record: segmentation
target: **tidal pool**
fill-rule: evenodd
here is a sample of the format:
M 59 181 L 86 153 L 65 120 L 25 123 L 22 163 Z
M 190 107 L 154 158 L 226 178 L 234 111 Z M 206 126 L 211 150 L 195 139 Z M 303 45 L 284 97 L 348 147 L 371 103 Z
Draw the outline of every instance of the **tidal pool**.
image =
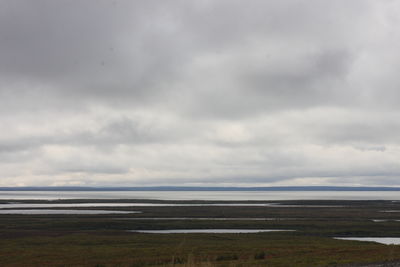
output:
M 270 221 L 289 220 L 306 220 L 303 218 L 222 218 L 202 217 L 161 217 L 163 218 L 157 217 L 159 218 L 153 217 L 138 217 L 136 218 L 113 218 L 116 220 L 196 220 L 225 221 L 241 221 L 239 220 L 248 221 Z
M 40 209 L 20 209 L 16 210 L 10 209 L 6 209 L 4 210 L 0 210 L 0 215 L 3 214 L 13 214 L 34 215 L 43 215 L 48 214 L 46 215 L 57 214 L 80 214 L 84 215 L 103 214 L 125 214 L 138 213 L 142 213 L 139 211 L 122 211 L 100 210 L 62 210 Z
M 400 220 L 394 219 L 372 219 L 373 222 L 400 222 Z
M 145 233 L 160 234 L 171 234 L 190 233 L 252 233 L 269 232 L 290 231 L 295 231 L 293 230 L 287 230 L 267 229 L 171 229 L 167 230 L 129 230 L 129 232 Z
M 345 240 L 364 241 L 371 242 L 375 242 L 388 245 L 392 244 L 396 245 L 400 245 L 400 238 L 396 237 L 335 237 L 335 239 Z
M 262 207 L 266 206 L 267 207 L 271 206 L 274 207 L 280 205 L 275 203 L 205 203 L 199 204 L 161 203 L 60 203 L 37 204 L 23 203 L 10 203 L 6 204 L 0 204 L 0 209 L 25 208 L 43 208 L 66 207 L 119 207 L 169 207 L 174 206 L 181 207 L 179 206 L 186 207 L 191 207 L 214 206 L 258 206 Z
M 393 213 L 400 212 L 400 210 L 384 210 L 380 212 L 384 212 Z
M 6 204 L 0 204 L 0 209 L 33 208 L 49 208 L 62 207 L 66 208 L 79 207 L 206 207 L 211 206 L 232 207 L 244 207 L 248 206 L 257 207 L 274 207 L 285 208 L 298 207 L 321 208 L 328 208 L 341 207 L 343 206 L 330 205 L 287 205 L 276 203 L 201 203 L 197 204 L 173 203 L 53 203 L 31 203 L 17 203 L 14 202 Z

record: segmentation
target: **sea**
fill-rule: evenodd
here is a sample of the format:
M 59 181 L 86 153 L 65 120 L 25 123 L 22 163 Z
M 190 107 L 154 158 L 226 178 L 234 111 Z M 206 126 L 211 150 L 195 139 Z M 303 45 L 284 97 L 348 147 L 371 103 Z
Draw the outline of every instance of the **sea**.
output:
M 0 191 L 0 200 L 41 200 L 76 199 L 135 199 L 158 200 L 193 200 L 216 201 L 249 201 L 304 200 L 387 200 L 400 201 L 400 191 Z

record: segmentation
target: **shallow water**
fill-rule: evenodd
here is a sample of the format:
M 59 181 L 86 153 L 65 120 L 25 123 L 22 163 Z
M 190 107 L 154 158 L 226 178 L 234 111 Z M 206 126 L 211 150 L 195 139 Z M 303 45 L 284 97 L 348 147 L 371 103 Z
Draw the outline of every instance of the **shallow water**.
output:
M 161 234 L 170 234 L 189 233 L 253 233 L 268 232 L 289 231 L 294 231 L 292 230 L 286 230 L 266 229 L 172 229 L 168 230 L 130 230 L 130 232 L 146 233 Z
M 67 207 L 169 207 L 174 206 L 179 207 L 183 207 L 222 206 L 220 207 L 227 206 L 225 207 L 232 206 L 237 207 L 241 206 L 264 207 L 289 207 L 311 207 L 318 208 L 325 207 L 323 208 L 334 207 L 341 207 L 343 206 L 331 205 L 283 205 L 276 203 L 214 203 L 194 204 L 160 203 L 72 203 L 60 204 L 56 203 L 44 204 L 15 203 L 9 203 L 7 204 L 0 204 L 0 209 L 13 208 L 44 208 Z
M 372 219 L 373 222 L 399 222 L 400 220 L 392 219 Z
M 260 207 L 267 206 L 278 206 L 277 204 L 261 203 L 215 203 L 193 204 L 186 204 L 164 203 L 89 203 L 55 204 L 40 204 L 18 203 L 11 203 L 7 204 L 0 204 L 0 209 L 13 208 L 44 208 L 67 207 L 165 207 L 175 206 L 180 207 L 180 206 L 184 207 L 186 206 L 190 207 L 213 206 L 262 206 Z M 282 206 L 285 207 L 292 207 L 290 206 Z
M 400 245 L 400 238 L 396 237 L 335 237 L 335 239 L 346 240 L 362 241 L 375 242 L 388 245 L 392 244 L 396 245 Z
M 400 212 L 400 210 L 384 210 L 382 211 L 381 212 L 393 213 Z
M 20 209 L 16 210 L 10 209 L 3 209 L 5 210 L 0 210 L 0 214 L 14 214 L 35 215 L 56 214 L 79 214 L 83 215 L 88 214 L 86 215 L 101 214 L 123 214 L 142 213 L 138 211 L 121 211 L 99 210 L 62 210 L 40 209 Z
M 205 217 L 201 218 L 191 217 L 178 217 L 162 218 L 146 217 L 142 217 L 140 218 L 115 218 L 113 219 L 120 220 L 200 220 L 221 221 L 241 221 L 239 220 L 248 221 L 271 221 L 290 220 L 307 220 L 303 218 L 215 218 Z
M 393 191 L 0 191 L 0 199 L 43 199 L 47 200 L 64 199 L 146 199 L 169 200 L 233 200 L 237 201 L 248 200 L 339 200 L 400 200 L 400 196 L 399 192 Z

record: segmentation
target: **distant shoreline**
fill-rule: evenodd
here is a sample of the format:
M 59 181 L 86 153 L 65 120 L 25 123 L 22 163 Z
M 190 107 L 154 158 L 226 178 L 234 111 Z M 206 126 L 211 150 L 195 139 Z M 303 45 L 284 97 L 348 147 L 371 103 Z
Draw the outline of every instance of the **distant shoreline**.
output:
M 359 187 L 325 186 L 288 186 L 266 187 L 177 187 L 169 186 L 147 187 L 66 187 L 60 186 L 62 187 L 0 187 L 0 191 L 400 191 L 400 187 Z

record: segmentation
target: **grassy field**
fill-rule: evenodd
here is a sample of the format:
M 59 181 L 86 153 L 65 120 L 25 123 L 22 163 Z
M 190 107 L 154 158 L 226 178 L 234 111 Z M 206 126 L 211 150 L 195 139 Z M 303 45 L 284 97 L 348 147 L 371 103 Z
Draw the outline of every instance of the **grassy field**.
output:
M 400 202 L 384 201 L 287 201 L 279 203 L 291 205 L 308 205 L 300 207 L 120 207 L 95 208 L 103 210 L 128 210 L 143 211 L 139 214 L 85 215 L 0 215 L 0 266 L 341 266 L 348 266 L 356 264 L 400 262 L 400 246 L 365 242 L 337 240 L 331 237 L 400 237 L 400 216 L 400 212 L 381 212 L 385 210 L 400 210 Z M 247 234 L 147 234 L 131 232 L 125 230 L 158 229 L 213 229 L 288 229 L 296 231 Z M 137 218 L 152 218 L 150 217 L 164 218 L 185 217 L 202 218 L 206 217 L 219 218 L 269 218 L 270 220 L 261 221 L 241 220 L 218 221 L 208 220 L 131 220 Z M 71 200 L 52 202 L 57 203 L 88 202 L 88 200 Z M 335 207 L 313 207 L 313 205 L 331 205 Z M 119 202 L 136 202 L 132 200 L 119 200 Z M 373 219 L 388 220 L 374 223 Z M 100 200 L 92 200 L 89 202 L 105 202 Z M 19 201 L 29 203 L 33 201 Z

